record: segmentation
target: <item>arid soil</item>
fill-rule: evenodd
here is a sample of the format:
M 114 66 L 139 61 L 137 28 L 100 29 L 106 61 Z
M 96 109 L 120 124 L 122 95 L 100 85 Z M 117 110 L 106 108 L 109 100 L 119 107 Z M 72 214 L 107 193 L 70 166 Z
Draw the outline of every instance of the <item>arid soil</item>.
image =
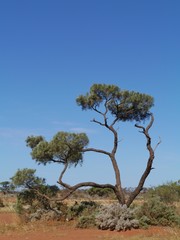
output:
M 154 236 L 162 237 L 162 240 L 166 236 L 171 236 L 172 230 L 168 228 L 153 227 L 146 230 L 141 229 L 128 231 L 124 232 L 119 232 L 103 231 L 95 229 L 77 229 L 72 223 L 64 224 L 59 222 L 47 223 L 38 223 L 22 224 L 15 213 L 0 213 L 0 240 L 62 240 L 97 240 L 126 239 L 130 239 L 134 236 L 139 236 L 141 240 L 143 236 L 148 238 Z

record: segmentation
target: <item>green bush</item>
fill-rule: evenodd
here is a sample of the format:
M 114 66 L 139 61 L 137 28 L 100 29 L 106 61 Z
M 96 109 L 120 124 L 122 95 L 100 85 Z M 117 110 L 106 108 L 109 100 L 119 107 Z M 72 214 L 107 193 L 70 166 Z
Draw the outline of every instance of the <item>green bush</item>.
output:
M 98 206 L 95 202 L 91 201 L 82 201 L 82 202 L 78 204 L 77 201 L 73 206 L 69 207 L 68 212 L 68 218 L 70 219 L 80 217 L 83 215 L 88 215 L 92 213 Z
M 166 203 L 171 203 L 180 201 L 180 181 L 176 181 L 178 182 L 170 182 L 151 189 L 147 192 L 146 197 L 147 198 L 157 196 L 159 196 L 160 200 Z
M 143 205 L 138 208 L 136 212 L 136 217 L 139 221 L 140 222 L 140 226 L 145 227 L 146 227 L 149 225 L 169 226 L 178 225 L 180 224 L 180 218 L 176 213 L 175 207 L 167 204 L 163 203 L 159 197 L 156 197 L 148 199 L 148 201 L 144 202 Z
M 17 203 L 22 205 L 30 205 L 31 207 L 31 211 L 35 211 L 37 209 L 49 209 L 50 207 L 50 203 L 48 199 L 42 196 L 44 195 L 48 196 L 50 198 L 56 196 L 59 189 L 55 186 L 44 185 L 40 185 L 37 189 L 40 194 L 37 193 L 34 189 L 30 190 L 25 190 L 19 193 L 17 197 Z
M 77 201 L 73 206 L 69 207 L 67 214 L 67 220 L 71 220 L 73 219 L 77 220 L 77 225 L 75 225 L 79 228 L 83 228 L 94 227 L 95 225 L 95 216 L 99 208 L 99 205 L 96 203 L 92 201 L 82 201 L 82 202 L 78 204 Z
M 45 197 L 45 195 L 49 197 L 50 198 L 52 198 L 57 195 L 58 191 L 59 191 L 58 187 L 54 186 L 44 185 L 38 185 L 40 186 L 36 186 L 36 188 L 32 189 L 25 189 L 20 192 L 17 196 L 17 199 L 15 207 L 15 211 L 19 214 L 21 219 L 27 221 L 25 222 L 39 220 L 44 218 L 49 220 L 52 216 L 52 220 L 57 219 L 61 219 L 59 218 L 65 219 L 66 215 L 64 212 L 63 204 L 49 201 L 50 200 Z
M 114 193 L 112 189 L 106 188 L 101 188 L 103 189 L 99 188 L 93 187 L 87 190 L 87 191 L 90 196 L 96 196 L 105 198 L 110 197 L 114 197 Z
M 88 216 L 81 216 L 78 220 L 78 222 L 76 226 L 79 228 L 91 228 L 96 226 L 95 216 L 96 215 L 92 214 Z

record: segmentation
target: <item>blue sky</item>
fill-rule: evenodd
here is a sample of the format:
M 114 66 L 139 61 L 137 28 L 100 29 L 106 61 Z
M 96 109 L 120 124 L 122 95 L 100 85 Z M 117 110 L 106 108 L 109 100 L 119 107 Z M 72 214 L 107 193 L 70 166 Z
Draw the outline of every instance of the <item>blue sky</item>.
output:
M 44 135 L 48 141 L 59 131 L 85 132 L 89 135 L 90 146 L 99 148 L 110 149 L 112 145 L 111 135 L 100 127 L 90 122 L 92 118 L 96 117 L 95 113 L 81 110 L 76 104 L 75 100 L 78 95 L 87 93 L 91 85 L 95 83 L 101 83 L 118 85 L 122 89 L 132 90 L 152 95 L 155 100 L 155 106 L 151 109 L 156 119 L 150 133 L 155 147 L 160 137 L 162 142 L 156 151 L 156 157 L 154 163 L 155 170 L 152 171 L 146 183 L 148 187 L 164 183 L 168 181 L 177 181 L 180 177 L 180 147 L 179 134 L 180 112 L 179 104 L 180 100 L 180 17 L 179 13 L 180 5 L 179 0 L 153 0 L 149 1 L 131 0 L 124 1 L 120 0 L 75 0 L 58 1 L 36 0 L 27 1 L 19 0 L 10 0 L 8 1 L 0 1 L 0 121 L 0 160 L 1 164 L 0 181 L 8 180 L 20 168 L 37 168 L 37 176 L 46 177 L 48 184 L 55 184 L 57 180 L 62 167 L 55 165 L 39 166 L 31 159 L 30 150 L 26 147 L 25 140 L 29 135 Z M 118 161 L 121 171 L 123 187 L 134 187 L 137 183 L 146 164 L 147 154 L 143 135 L 138 132 L 133 123 L 121 123 L 117 126 L 120 139 Z M 114 176 L 110 162 L 103 156 L 91 153 L 84 155 L 84 163 L 82 167 L 70 168 L 64 179 L 71 184 L 81 181 L 95 181 L 99 183 L 114 183 Z

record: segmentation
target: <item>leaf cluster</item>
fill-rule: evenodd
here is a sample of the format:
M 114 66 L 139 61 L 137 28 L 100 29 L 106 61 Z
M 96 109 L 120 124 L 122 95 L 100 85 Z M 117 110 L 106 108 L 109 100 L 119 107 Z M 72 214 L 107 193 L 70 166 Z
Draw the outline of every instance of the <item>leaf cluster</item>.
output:
M 19 169 L 11 179 L 12 180 L 12 184 L 16 187 L 25 188 L 32 188 L 41 185 L 45 184 L 45 179 L 40 178 L 35 175 L 36 170 L 35 169 L 31 169 L 26 168 L 22 169 Z
M 96 196 L 105 198 L 110 197 L 114 197 L 114 191 L 112 189 L 108 188 L 101 188 L 103 189 L 95 187 L 92 187 L 88 189 L 87 192 L 90 196 Z
M 81 164 L 83 160 L 82 149 L 86 146 L 87 146 L 89 142 L 88 138 L 85 133 L 78 133 L 58 132 L 53 138 L 50 142 L 46 141 L 42 136 L 29 136 L 26 140 L 27 146 L 29 146 L 32 150 L 31 154 L 33 159 L 34 159 L 40 164 L 45 164 L 53 162 L 65 164 L 67 163 L 71 165 L 74 164 L 75 166 L 80 162 Z
M 149 110 L 154 104 L 154 99 L 150 95 L 144 94 L 137 92 L 132 91 L 122 90 L 118 87 L 114 85 L 99 84 L 95 84 L 90 88 L 90 92 L 85 95 L 80 95 L 76 100 L 78 105 L 82 107 L 83 111 L 88 109 L 92 110 L 99 111 L 98 109 L 102 103 L 104 103 L 105 109 L 105 114 L 108 110 L 118 121 L 134 121 L 132 120 L 139 121 L 144 120 L 149 117 L 150 113 Z

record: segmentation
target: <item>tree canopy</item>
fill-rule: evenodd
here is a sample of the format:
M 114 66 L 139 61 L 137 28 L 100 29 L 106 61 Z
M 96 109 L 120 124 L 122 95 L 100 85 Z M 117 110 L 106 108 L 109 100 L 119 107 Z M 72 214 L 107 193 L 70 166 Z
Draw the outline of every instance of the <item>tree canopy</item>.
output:
M 35 169 L 31 169 L 25 168 L 23 169 L 19 169 L 11 179 L 14 186 L 22 188 L 32 188 L 37 186 L 42 185 L 45 183 L 45 179 L 40 178 L 35 175 L 36 170 Z
M 121 121 L 134 121 L 132 120 L 139 121 L 144 120 L 150 116 L 150 112 L 149 111 L 151 107 L 152 107 L 154 103 L 154 98 L 149 95 L 143 94 L 138 92 L 123 90 L 121 90 L 118 86 L 101 84 L 95 84 L 90 88 L 90 92 L 85 95 L 80 95 L 76 100 L 78 105 L 82 107 L 83 111 L 88 109 L 93 110 L 100 112 L 99 107 L 104 103 L 105 108 L 106 112 L 110 112 L 114 116 L 116 120 Z
M 35 159 L 39 164 L 43 164 L 45 165 L 52 162 L 63 163 L 63 164 L 67 163 L 70 165 L 75 165 L 75 167 L 78 163 L 82 163 L 83 160 L 82 149 L 87 146 L 89 142 L 88 138 L 85 133 L 76 134 L 74 133 L 62 132 L 58 132 L 53 138 L 50 142 L 46 141 L 42 136 L 31 136 L 26 139 L 27 146 L 31 147 L 32 150 L 31 154 L 33 159 Z
M 146 179 L 153 168 L 152 166 L 155 155 L 154 154 L 156 148 L 160 141 L 153 150 L 151 144 L 151 139 L 149 131 L 153 124 L 154 118 L 150 110 L 154 103 L 153 96 L 132 91 L 122 90 L 116 85 L 94 84 L 90 89 L 90 91 L 84 95 L 80 95 L 76 100 L 77 104 L 84 110 L 92 110 L 100 116 L 100 120 L 93 119 L 92 121 L 97 124 L 108 129 L 111 133 L 113 137 L 113 146 L 110 152 L 108 151 L 91 147 L 87 147 L 89 143 L 88 136 L 84 133 L 79 133 L 59 132 L 54 136 L 52 140 L 48 141 L 42 136 L 29 136 L 26 141 L 27 146 L 31 148 L 31 154 L 33 159 L 39 164 L 56 163 L 63 164 L 64 167 L 60 174 L 58 183 L 69 191 L 67 193 L 62 199 L 63 200 L 80 187 L 89 186 L 99 188 L 108 188 L 113 190 L 120 204 L 125 204 L 129 206 L 140 192 L 143 188 Z M 122 187 L 120 169 L 116 157 L 116 153 L 118 149 L 119 138 L 118 133 L 115 127 L 116 123 L 119 123 L 120 121 L 124 122 L 128 121 L 135 122 L 135 127 L 142 130 L 140 132 L 144 135 L 148 154 L 147 164 L 137 186 L 127 199 L 125 198 L 125 194 Z M 82 182 L 72 186 L 66 183 L 62 180 L 68 166 L 82 164 L 83 160 L 83 155 L 87 152 L 92 152 L 108 155 L 114 170 L 115 180 L 115 185 L 109 184 L 110 183 L 99 184 L 95 182 Z M 150 120 L 146 127 L 139 125 L 141 121 L 149 120 L 150 117 Z

